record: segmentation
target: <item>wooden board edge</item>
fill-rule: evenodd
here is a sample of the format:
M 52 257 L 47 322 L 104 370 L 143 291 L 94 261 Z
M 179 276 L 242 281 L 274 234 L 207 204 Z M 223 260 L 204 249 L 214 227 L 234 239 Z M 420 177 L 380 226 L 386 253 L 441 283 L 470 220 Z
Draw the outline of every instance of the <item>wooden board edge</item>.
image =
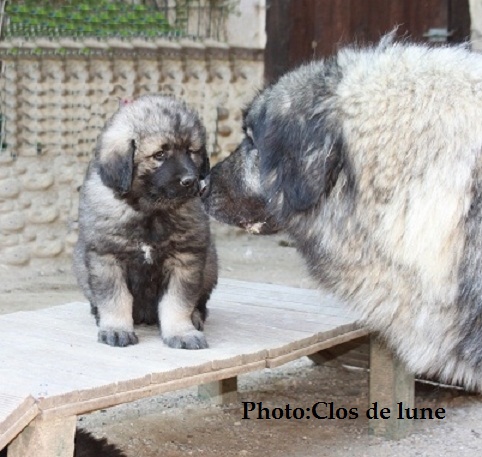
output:
M 97 410 L 135 401 L 143 398 L 150 397 L 207 383 L 233 377 L 242 374 L 267 368 L 265 359 L 258 361 L 243 365 L 195 375 L 177 379 L 157 384 L 152 384 L 142 388 L 126 392 L 122 392 L 56 407 L 43 409 L 41 402 L 39 403 L 40 413 L 39 420 L 49 420 L 59 417 L 68 417 L 92 412 Z
M 358 329 L 351 331 L 324 341 L 298 349 L 286 354 L 275 357 L 269 358 L 266 360 L 267 368 L 275 368 L 297 359 L 314 353 L 346 342 L 369 334 L 369 331 L 365 329 Z
M 0 450 L 4 449 L 7 445 L 13 441 L 16 436 L 17 436 L 39 415 L 40 411 L 36 403 L 33 403 L 31 407 L 30 407 L 11 424 L 7 428 L 0 436 Z M 31 397 L 34 402 L 35 400 Z

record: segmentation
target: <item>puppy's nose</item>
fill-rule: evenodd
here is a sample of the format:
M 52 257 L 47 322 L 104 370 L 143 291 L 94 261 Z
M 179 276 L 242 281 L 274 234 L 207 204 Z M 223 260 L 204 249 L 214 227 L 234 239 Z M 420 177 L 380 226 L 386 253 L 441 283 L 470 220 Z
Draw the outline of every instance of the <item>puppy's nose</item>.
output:
M 184 176 L 186 177 L 182 177 L 180 181 L 181 186 L 186 187 L 192 187 L 196 181 L 196 178 L 192 176 Z

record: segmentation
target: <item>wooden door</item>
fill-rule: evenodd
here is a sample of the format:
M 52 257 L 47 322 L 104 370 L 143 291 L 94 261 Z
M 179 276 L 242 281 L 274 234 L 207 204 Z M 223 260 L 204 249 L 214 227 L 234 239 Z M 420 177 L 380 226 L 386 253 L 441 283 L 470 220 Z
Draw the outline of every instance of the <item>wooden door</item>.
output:
M 354 42 L 363 43 L 377 42 L 381 36 L 398 26 L 397 32 L 398 36 L 407 36 L 416 41 L 453 42 L 462 42 L 470 37 L 470 22 L 468 0 L 267 0 L 267 16 L 266 29 L 268 38 L 265 54 L 265 74 L 267 81 L 272 81 L 288 70 L 305 61 L 330 55 L 341 45 Z

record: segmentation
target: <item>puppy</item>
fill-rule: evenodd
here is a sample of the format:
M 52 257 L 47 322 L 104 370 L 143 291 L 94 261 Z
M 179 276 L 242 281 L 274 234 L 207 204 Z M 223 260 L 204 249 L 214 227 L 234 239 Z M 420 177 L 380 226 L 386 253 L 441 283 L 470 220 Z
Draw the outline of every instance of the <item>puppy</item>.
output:
M 99 329 L 98 341 L 114 346 L 126 346 L 139 342 L 134 330 L 134 324 L 159 324 L 163 341 L 172 348 L 198 349 L 208 347 L 202 330 L 207 313 L 206 303 L 217 282 L 217 256 L 210 234 L 209 221 L 199 197 L 200 183 L 209 171 L 209 162 L 205 146 L 205 131 L 196 113 L 179 100 L 163 95 L 145 95 L 132 102 L 124 103 L 106 124 L 98 139 L 94 157 L 90 163 L 81 191 L 79 209 L 79 235 L 74 254 L 74 268 L 79 284 L 89 301 Z
M 377 47 L 341 49 L 333 58 L 307 64 L 287 74 L 258 95 L 246 111 L 244 121 L 245 138 L 233 155 L 212 169 L 209 190 L 203 195 L 210 214 L 222 221 L 263 233 L 283 230 L 290 234 L 320 285 L 335 293 L 356 309 L 367 327 L 384 335 L 390 345 L 414 373 L 435 376 L 444 381 L 461 383 L 468 388 L 482 388 L 482 56 L 461 47 L 432 47 L 397 42 L 386 36 Z

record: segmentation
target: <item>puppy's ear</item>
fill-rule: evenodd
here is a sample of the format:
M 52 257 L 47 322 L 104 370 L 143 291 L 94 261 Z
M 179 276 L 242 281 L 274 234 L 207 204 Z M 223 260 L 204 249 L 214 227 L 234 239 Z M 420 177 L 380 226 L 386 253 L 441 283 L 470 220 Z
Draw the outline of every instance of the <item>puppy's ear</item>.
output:
M 103 183 L 118 193 L 122 195 L 126 193 L 130 190 L 132 182 L 134 169 L 134 156 L 136 148 L 135 141 L 130 139 L 124 146 L 117 144 L 115 148 L 111 148 L 109 151 L 101 150 L 99 154 L 99 172 Z
M 301 119 L 294 116 L 285 116 L 269 119 L 264 117 L 265 127 L 260 129 L 261 137 L 259 144 L 261 163 L 261 169 L 264 175 L 273 179 L 271 187 L 272 191 L 271 197 L 280 190 L 283 194 L 283 214 L 289 214 L 293 211 L 304 211 L 309 209 L 313 206 L 323 197 L 327 197 L 336 183 L 340 171 L 343 165 L 343 142 L 341 130 L 330 124 L 322 114 L 308 119 Z
M 210 163 L 209 158 L 207 152 L 205 148 L 203 148 L 202 153 L 202 159 L 203 159 L 200 170 L 200 179 L 204 179 L 210 172 Z

